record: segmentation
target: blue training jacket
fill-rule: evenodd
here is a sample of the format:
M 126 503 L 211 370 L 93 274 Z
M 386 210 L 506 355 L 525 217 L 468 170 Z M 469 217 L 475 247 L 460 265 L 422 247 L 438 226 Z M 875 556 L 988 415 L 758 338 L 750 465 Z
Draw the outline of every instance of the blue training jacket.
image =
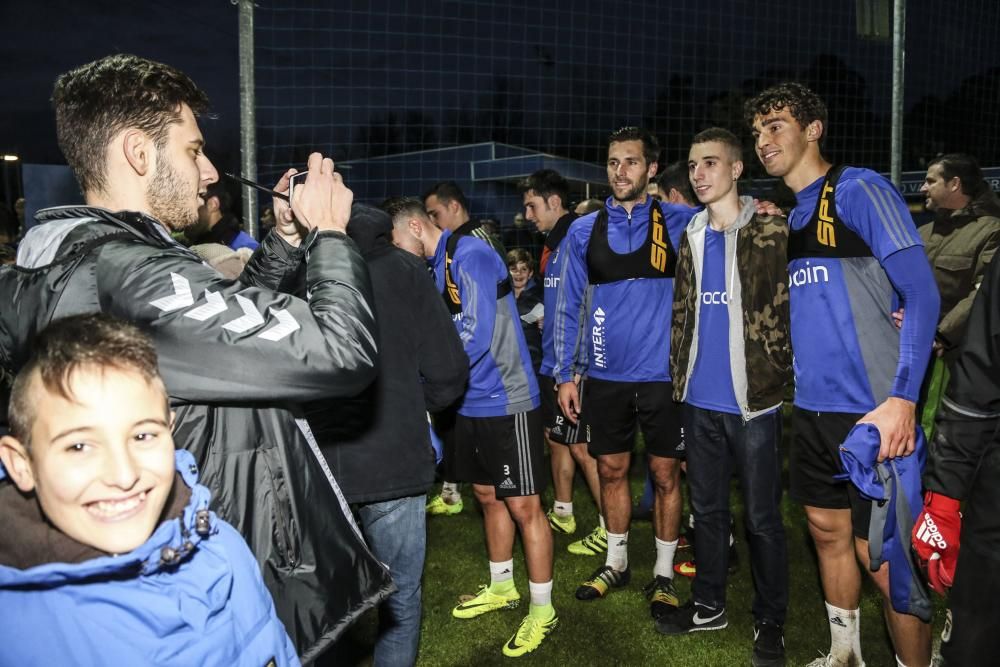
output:
M 559 249 L 561 265 L 556 307 L 550 316 L 555 356 L 553 373 L 557 385 L 572 380 L 574 372 L 585 372 L 588 377 L 621 382 L 669 381 L 670 325 L 672 314 L 673 278 L 637 278 L 590 286 L 587 263 L 587 252 L 597 215 L 596 211 L 574 221 Z M 646 242 L 649 228 L 650 198 L 644 203 L 634 206 L 631 215 L 610 196 L 605 204 L 608 214 L 608 242 L 613 251 L 620 254 L 632 252 Z M 661 204 L 669 237 L 675 252 L 686 225 L 698 210 L 683 206 Z
M 293 645 L 276 614 L 256 561 L 238 532 L 207 509 L 211 493 L 197 482 L 197 469 L 193 456 L 185 450 L 176 451 L 176 468 L 193 493 L 181 517 L 161 523 L 145 543 L 128 554 L 98 557 L 76 564 L 54 562 L 23 569 L 0 565 L 0 609 L 5 610 L 0 628 L 0 662 L 5 665 L 180 665 L 299 666 Z M 0 484 L 6 484 L 6 473 L 0 464 Z
M 508 270 L 498 253 L 486 242 L 473 235 L 462 235 L 458 241 L 452 259 L 451 272 L 460 296 L 461 312 L 452 316 L 470 363 L 469 383 L 458 409 L 459 414 L 471 417 L 491 417 L 515 414 L 537 408 L 540 402 L 540 393 L 513 293 L 497 298 L 497 285 L 510 278 Z M 446 229 L 440 238 L 432 263 L 438 292 L 443 292 L 445 287 L 445 259 L 447 242 L 452 233 Z
M 854 426 L 840 448 L 840 457 L 848 479 L 857 487 L 863 497 L 871 501 L 871 518 L 868 537 L 871 571 L 877 571 L 883 562 L 889 562 L 890 595 L 892 607 L 898 612 L 914 615 L 929 623 L 933 614 L 933 606 L 921 573 L 910 549 L 912 528 L 923 507 L 921 478 L 926 459 L 926 444 L 922 428 L 916 428 L 916 447 L 912 454 L 878 463 L 877 458 L 880 446 L 880 433 L 873 424 L 862 423 Z

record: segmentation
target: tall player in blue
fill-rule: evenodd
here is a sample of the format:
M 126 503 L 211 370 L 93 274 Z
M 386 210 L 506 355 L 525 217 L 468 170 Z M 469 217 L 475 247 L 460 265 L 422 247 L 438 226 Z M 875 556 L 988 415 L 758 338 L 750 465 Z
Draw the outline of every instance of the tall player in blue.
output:
M 574 376 L 579 361 L 586 358 L 586 417 L 590 426 L 589 452 L 597 458 L 602 507 L 607 529 L 607 562 L 575 591 L 579 600 L 595 600 L 630 581 L 627 550 L 631 508 L 628 474 L 637 422 L 642 429 L 650 468 L 655 482 L 654 528 L 657 556 L 652 579 L 645 589 L 654 619 L 678 608 L 673 582 L 673 559 L 678 540 L 681 505 L 679 471 L 684 445 L 679 405 L 673 403 L 669 369 L 670 320 L 677 242 L 691 215 L 665 214 L 657 202 L 647 195 L 647 184 L 657 171 L 659 147 L 654 137 L 642 128 L 624 127 L 609 136 L 607 174 L 612 193 L 601 210 L 576 220 L 571 226 L 560 254 L 565 257 L 553 320 L 554 368 L 561 410 L 575 422 L 580 410 L 580 398 Z M 585 319 L 579 316 L 585 303 Z
M 810 531 L 816 547 L 831 633 L 831 652 L 811 665 L 820 666 L 862 665 L 858 619 L 861 579 L 855 557 L 868 564 L 867 534 L 870 504 L 861 501 L 851 483 L 834 479 L 841 470 L 837 449 L 856 422 L 875 424 L 882 438 L 879 460 L 909 455 L 915 448 L 915 406 L 931 348 L 939 309 L 939 296 L 922 244 L 904 201 L 890 182 L 868 168 L 834 167 L 822 156 L 820 144 L 828 124 L 824 101 L 802 84 L 785 83 L 766 90 L 747 102 L 746 117 L 755 137 L 757 154 L 768 174 L 782 178 L 797 196 L 797 204 L 788 217 L 791 332 L 796 386 L 793 417 L 794 434 L 790 457 L 790 496 L 805 506 Z M 888 563 L 870 575 L 884 597 L 883 607 L 899 665 L 925 667 L 930 662 L 930 627 L 914 616 L 895 612 L 889 603 Z M 906 316 L 902 329 L 896 332 L 890 316 L 898 301 L 905 305 Z

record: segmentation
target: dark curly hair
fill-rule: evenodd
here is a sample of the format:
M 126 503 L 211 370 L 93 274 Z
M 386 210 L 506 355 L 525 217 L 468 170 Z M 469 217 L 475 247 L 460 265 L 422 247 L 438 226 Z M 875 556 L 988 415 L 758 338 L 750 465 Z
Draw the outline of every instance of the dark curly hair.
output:
M 786 108 L 794 119 L 803 127 L 818 119 L 826 129 L 828 113 L 826 105 L 820 97 L 805 85 L 795 82 L 786 82 L 768 88 L 745 102 L 744 109 L 745 121 L 752 130 L 755 117 Z
M 112 138 L 121 131 L 130 128 L 137 128 L 150 135 L 159 150 L 165 145 L 170 125 L 181 122 L 181 104 L 187 104 L 196 116 L 207 112 L 209 105 L 208 97 L 187 75 L 168 65 L 127 54 L 115 54 L 84 65 L 61 75 L 56 80 L 52 98 L 56 116 L 58 143 L 83 192 L 103 191 L 107 186 L 106 149 Z

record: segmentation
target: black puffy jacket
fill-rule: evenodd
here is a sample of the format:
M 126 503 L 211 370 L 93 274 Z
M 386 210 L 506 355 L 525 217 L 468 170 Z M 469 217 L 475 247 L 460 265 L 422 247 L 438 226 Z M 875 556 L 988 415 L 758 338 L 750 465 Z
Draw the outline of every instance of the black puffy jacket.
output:
M 239 280 L 225 280 L 190 251 L 174 242 L 159 223 L 142 214 L 82 207 L 48 209 L 38 213 L 39 227 L 31 230 L 19 248 L 18 267 L 0 273 L 0 362 L 10 372 L 24 364 L 34 335 L 56 317 L 99 311 L 133 322 L 152 336 L 158 350 L 160 367 L 175 413 L 175 442 L 192 452 L 200 467 L 201 482 L 212 490 L 214 510 L 243 534 L 258 560 L 279 615 L 305 663 L 313 659 L 357 617 L 393 590 L 387 570 L 370 554 L 304 420 L 298 418 L 296 403 L 313 397 L 355 395 L 375 376 L 376 353 L 370 282 L 362 257 L 345 235 L 327 231 L 309 236 L 297 250 L 272 234 L 253 257 Z M 308 302 L 276 290 L 303 279 L 311 295 Z

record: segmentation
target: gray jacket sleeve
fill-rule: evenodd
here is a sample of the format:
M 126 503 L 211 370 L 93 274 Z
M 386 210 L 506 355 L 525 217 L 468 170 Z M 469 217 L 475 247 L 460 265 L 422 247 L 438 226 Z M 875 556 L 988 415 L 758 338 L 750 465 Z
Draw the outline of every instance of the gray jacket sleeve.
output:
M 123 242 L 110 243 L 102 248 L 94 271 L 103 311 L 135 322 L 152 335 L 159 351 L 161 372 L 172 397 L 189 402 L 261 402 L 293 401 L 358 394 L 374 378 L 376 361 L 372 291 L 366 265 L 352 241 L 338 232 L 321 232 L 304 242 L 306 300 L 239 281 L 228 280 L 181 251 Z M 278 270 L 270 275 L 287 275 Z

